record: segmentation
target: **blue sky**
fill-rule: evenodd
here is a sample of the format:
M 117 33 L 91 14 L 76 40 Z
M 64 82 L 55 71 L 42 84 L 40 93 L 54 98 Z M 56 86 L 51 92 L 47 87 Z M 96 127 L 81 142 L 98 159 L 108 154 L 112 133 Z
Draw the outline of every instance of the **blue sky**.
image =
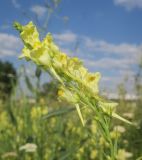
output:
M 52 33 L 56 42 L 61 48 L 65 52 L 72 56 L 79 56 L 84 62 L 86 67 L 93 72 L 98 71 L 102 73 L 101 85 L 103 89 L 107 89 L 111 92 L 115 92 L 116 86 L 122 82 L 127 75 L 128 79 L 126 86 L 129 93 L 132 93 L 134 80 L 133 76 L 137 73 L 137 65 L 142 55 L 141 51 L 142 49 L 142 30 L 141 32 L 142 24 L 142 0 L 72 0 L 62 0 L 58 7 L 50 18 L 47 31 Z M 1 0 L 0 11 L 0 46 L 1 50 L 0 55 L 0 59 L 12 61 L 16 68 L 23 63 L 26 63 L 23 61 L 19 61 L 17 58 L 20 53 L 22 46 L 21 42 L 19 41 L 17 32 L 12 27 L 12 23 L 16 20 L 23 24 L 27 23 L 31 20 L 37 22 L 35 17 L 38 17 L 38 26 L 43 26 L 49 10 L 45 6 L 45 0 Z

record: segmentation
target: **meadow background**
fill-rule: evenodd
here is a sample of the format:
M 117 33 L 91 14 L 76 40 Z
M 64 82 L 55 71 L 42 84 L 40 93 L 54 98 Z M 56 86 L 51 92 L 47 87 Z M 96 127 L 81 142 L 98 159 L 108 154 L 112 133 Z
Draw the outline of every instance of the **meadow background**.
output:
M 1 0 L 0 4 L 0 155 L 0 159 L 29 160 L 102 160 L 103 150 L 107 151 L 108 145 L 103 138 L 97 134 L 97 128 L 92 114 L 88 111 L 82 112 L 87 125 L 83 127 L 77 114 L 72 105 L 64 101 L 59 101 L 57 94 L 58 82 L 50 77 L 47 73 L 36 67 L 33 63 L 17 59 L 21 53 L 22 43 L 13 27 L 13 22 L 18 21 L 23 24 L 27 24 L 29 21 L 33 21 L 38 28 L 42 39 L 47 32 L 51 32 L 56 43 L 60 46 L 61 50 L 71 56 L 77 56 L 83 61 L 85 66 L 92 72 L 100 72 L 102 76 L 100 86 L 102 96 L 118 103 L 117 112 L 122 116 L 135 124 L 135 127 L 114 119 L 112 121 L 111 135 L 115 140 L 115 127 L 118 131 L 118 160 L 140 160 L 142 155 L 142 60 L 142 31 L 141 33 L 142 24 L 141 20 L 142 14 L 142 0 L 110 0 L 106 2 L 105 0 L 61 0 L 33 0 L 29 1 L 15 0 Z

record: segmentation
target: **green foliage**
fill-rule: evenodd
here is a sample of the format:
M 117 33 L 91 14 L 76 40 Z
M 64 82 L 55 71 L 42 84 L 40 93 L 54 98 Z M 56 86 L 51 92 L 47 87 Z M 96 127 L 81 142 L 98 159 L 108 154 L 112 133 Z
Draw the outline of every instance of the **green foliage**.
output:
M 86 124 L 83 128 L 75 111 L 75 108 L 67 103 L 58 102 L 57 100 L 52 101 L 51 97 L 41 98 L 38 104 L 35 99 L 27 98 L 23 96 L 19 101 L 15 100 L 11 100 L 12 102 L 10 107 L 14 116 L 16 123 L 12 123 L 9 112 L 8 113 L 5 107 L 6 103 L 5 101 L 5 105 L 1 105 L 0 120 L 0 155 L 2 160 L 8 159 L 21 160 L 53 160 L 57 159 L 66 160 L 84 160 L 89 159 L 91 160 L 104 159 L 104 154 L 109 153 L 109 143 L 99 134 L 94 115 L 91 110 L 85 109 L 87 108 L 82 109 L 83 116 L 86 120 Z M 117 132 L 117 135 L 115 129 L 111 131 L 112 140 L 119 136 L 119 140 L 124 129 L 117 128 L 121 131 Z M 123 148 L 119 151 L 118 160 L 122 160 L 122 152 L 124 155 L 129 152 L 126 152 Z

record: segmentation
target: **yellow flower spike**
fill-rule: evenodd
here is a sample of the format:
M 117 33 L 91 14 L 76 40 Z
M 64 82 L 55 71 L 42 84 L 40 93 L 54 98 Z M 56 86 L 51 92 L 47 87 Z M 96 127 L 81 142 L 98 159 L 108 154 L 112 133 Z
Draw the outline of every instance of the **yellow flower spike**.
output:
M 114 104 L 106 103 L 103 102 L 101 97 L 99 97 L 99 90 L 98 83 L 100 79 L 100 73 L 94 73 L 96 74 L 89 73 L 87 69 L 83 66 L 81 61 L 77 58 L 76 57 L 72 58 L 67 56 L 59 50 L 59 49 L 55 44 L 51 35 L 52 34 L 48 34 L 42 42 L 40 42 L 39 37 L 39 35 L 36 28 L 33 24 L 32 21 L 25 26 L 20 25 L 19 23 L 15 23 L 15 27 L 19 32 L 20 30 L 21 39 L 23 40 L 25 47 L 23 50 L 23 54 L 22 54 L 21 58 L 24 57 L 28 60 L 30 59 L 34 61 L 36 64 L 49 71 L 53 77 L 57 79 L 62 84 L 64 94 L 61 97 L 74 104 L 79 103 L 80 100 L 79 95 L 81 98 L 82 94 L 78 94 L 77 89 L 82 91 L 79 93 L 83 93 L 85 89 L 86 91 L 83 96 L 83 98 L 86 96 L 85 93 L 89 93 L 89 96 L 91 93 L 92 98 L 94 97 L 100 105 L 104 113 L 121 120 L 130 124 L 130 122 L 121 117 L 115 113 L 114 108 L 112 107 Z M 70 80 L 68 83 L 72 82 L 71 84 L 67 85 L 66 84 L 67 79 L 65 78 L 70 78 Z M 78 87 L 76 90 L 76 86 Z M 75 86 L 70 86 L 73 85 Z
M 22 27 L 22 32 L 20 34 L 22 40 L 23 40 L 25 44 L 30 45 L 30 47 L 34 48 L 34 46 L 38 43 L 40 43 L 39 36 L 39 34 L 36 28 L 32 22 L 29 22 L 28 24 Z

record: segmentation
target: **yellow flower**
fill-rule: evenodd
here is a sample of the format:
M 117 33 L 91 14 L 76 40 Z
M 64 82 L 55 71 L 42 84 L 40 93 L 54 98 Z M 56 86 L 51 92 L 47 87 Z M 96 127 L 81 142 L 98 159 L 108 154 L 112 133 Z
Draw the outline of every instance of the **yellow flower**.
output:
M 99 93 L 98 84 L 99 81 L 101 76 L 99 72 L 97 72 L 93 74 L 92 73 L 88 73 L 84 81 L 86 85 L 90 88 L 95 95 Z
M 42 110 L 42 115 L 46 115 L 48 112 L 48 111 L 47 107 L 43 107 Z
M 59 91 L 58 89 L 58 96 L 63 96 L 64 95 L 64 91 L 60 89 Z
M 120 133 L 124 133 L 126 130 L 123 126 L 117 125 L 119 126 L 115 126 L 114 129 L 115 131 Z
M 0 124 L 0 129 L 4 129 L 8 127 L 9 128 L 10 127 L 9 122 L 8 115 L 6 111 L 4 111 L 0 113 L 0 122 L 3 122 L 1 123 Z
M 77 94 L 73 92 L 72 92 L 64 87 L 62 86 L 61 86 L 58 92 L 59 97 L 60 99 L 64 99 L 69 102 L 74 103 L 76 104 L 78 101 L 79 100 Z
M 120 133 L 116 131 L 112 131 L 111 133 L 110 131 L 111 138 L 113 139 L 117 139 L 122 135 Z
M 83 79 L 81 80 L 85 79 L 85 77 L 87 74 L 87 69 L 85 67 L 81 66 L 82 67 L 79 67 L 78 71 L 79 69 L 79 73 L 80 79 Z
M 40 43 L 39 36 L 39 34 L 36 28 L 32 22 L 29 22 L 28 24 L 22 27 L 22 31 L 20 35 L 25 44 L 30 47 L 34 48 L 34 46 L 38 43 Z
M 37 119 L 44 115 L 48 113 L 48 111 L 47 107 L 43 107 L 37 106 L 39 107 L 33 107 L 31 111 L 31 118 L 33 119 Z
M 132 153 L 128 152 L 123 149 L 119 149 L 118 151 L 117 160 L 127 160 L 127 159 L 132 157 L 134 155 Z
M 108 142 L 105 142 L 107 141 L 103 138 L 105 137 L 100 137 L 99 142 L 100 146 L 108 147 L 109 146 Z
M 37 148 L 37 145 L 33 143 L 28 143 L 24 145 L 19 148 L 20 151 L 24 150 L 26 152 L 36 152 Z
M 79 70 L 78 69 L 81 65 L 82 63 L 78 58 L 74 57 L 73 58 L 69 58 L 68 63 L 68 71 L 69 69 L 70 73 L 74 73 L 75 70 Z
M 117 103 L 113 102 L 108 102 L 101 100 L 103 101 L 99 101 L 99 104 L 101 108 L 102 108 L 104 112 L 110 115 L 114 112 L 117 105 Z
M 63 53 L 60 53 L 54 57 L 53 60 L 53 64 L 56 68 L 60 67 L 58 68 L 65 67 L 67 66 L 67 59 L 68 61 L 67 56 L 67 55 Z
M 97 150 L 92 150 L 90 156 L 90 158 L 94 160 L 97 156 L 98 152 Z
M 43 42 L 44 43 L 47 45 L 47 44 L 51 44 L 53 40 L 53 38 L 51 34 L 49 32 L 44 39 Z
M 25 45 L 24 48 L 22 50 L 22 55 L 18 57 L 21 58 L 26 58 L 26 60 L 30 60 L 30 51 Z
M 3 160 L 4 159 L 12 159 L 17 157 L 18 156 L 16 152 L 12 151 L 11 152 L 7 152 L 5 153 L 1 156 Z
M 25 124 L 24 123 L 23 119 L 19 117 L 17 118 L 18 122 L 18 130 L 21 131 L 23 130 L 21 129 L 23 129 Z
M 57 45 L 54 44 L 56 43 L 54 43 L 52 35 L 49 33 L 48 33 L 42 42 L 42 43 L 48 47 L 48 49 L 49 47 L 52 53 L 52 56 L 54 56 L 54 54 L 59 53 L 59 49 Z
M 97 125 L 95 124 L 91 124 L 91 130 L 93 134 L 97 133 Z
M 31 58 L 36 64 L 41 65 L 45 67 L 49 67 L 51 60 L 49 54 L 50 51 L 49 48 L 45 47 L 45 45 L 40 45 L 39 47 L 32 50 L 31 49 L 30 56 Z

